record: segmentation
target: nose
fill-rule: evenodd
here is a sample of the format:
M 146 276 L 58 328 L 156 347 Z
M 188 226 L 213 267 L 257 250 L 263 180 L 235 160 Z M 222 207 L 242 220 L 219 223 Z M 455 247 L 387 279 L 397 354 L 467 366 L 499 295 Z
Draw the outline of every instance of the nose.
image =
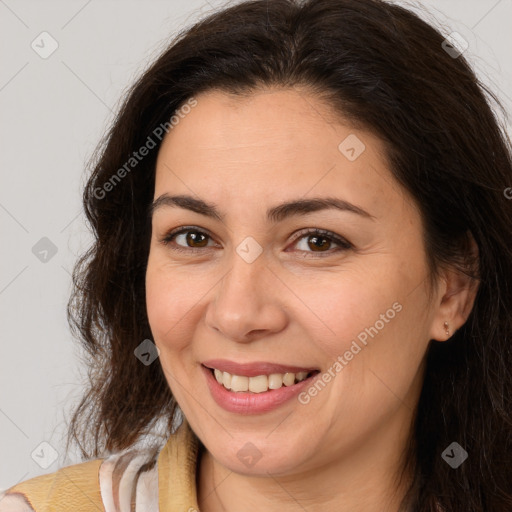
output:
M 287 318 L 282 302 L 285 287 L 280 282 L 267 264 L 263 253 L 255 261 L 248 263 L 234 251 L 230 268 L 214 288 L 210 301 L 207 306 L 205 322 L 208 326 L 221 334 L 226 338 L 241 343 L 247 343 L 279 332 L 286 326 Z

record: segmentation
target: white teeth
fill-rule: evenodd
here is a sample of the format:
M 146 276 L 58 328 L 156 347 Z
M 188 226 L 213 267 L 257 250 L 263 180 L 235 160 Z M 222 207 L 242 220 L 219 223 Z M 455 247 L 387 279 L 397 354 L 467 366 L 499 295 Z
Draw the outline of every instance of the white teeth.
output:
M 248 379 L 249 383 L 248 387 L 251 392 L 255 393 L 259 393 L 264 392 L 268 390 L 268 377 L 265 375 L 259 375 L 261 376 L 252 377 Z
M 249 387 L 249 377 L 245 376 L 241 376 L 233 375 L 231 377 L 231 390 L 241 392 L 248 391 Z
M 223 372 L 223 378 L 221 383 L 228 389 L 231 389 L 231 381 L 232 377 L 231 374 L 227 373 L 228 372 Z
M 290 386 L 294 384 L 295 378 L 295 374 L 293 373 L 285 373 L 283 379 L 283 384 L 286 386 Z
M 268 378 L 268 385 L 269 389 L 278 389 L 282 387 L 283 383 L 283 378 L 282 374 L 270 374 Z
M 217 382 L 226 388 L 235 392 L 245 392 L 249 391 L 255 393 L 260 393 L 268 391 L 270 389 L 278 389 L 283 386 L 291 386 L 295 384 L 295 381 L 299 382 L 307 378 L 308 372 L 304 372 L 279 374 L 261 375 L 252 377 L 233 375 L 214 368 L 214 374 Z

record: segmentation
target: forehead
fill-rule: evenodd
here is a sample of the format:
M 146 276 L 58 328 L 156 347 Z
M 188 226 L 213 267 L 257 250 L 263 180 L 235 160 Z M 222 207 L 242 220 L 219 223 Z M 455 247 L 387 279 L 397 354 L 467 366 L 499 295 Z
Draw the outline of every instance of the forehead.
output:
M 167 134 L 159 151 L 156 170 L 155 197 L 165 192 L 182 193 L 196 193 L 220 203 L 225 201 L 246 203 L 256 198 L 272 203 L 287 198 L 324 194 L 338 195 L 351 202 L 371 204 L 372 212 L 377 215 L 402 192 L 387 168 L 384 145 L 380 139 L 366 131 L 357 130 L 339 119 L 331 109 L 306 91 L 286 89 L 260 91 L 245 97 L 237 97 L 221 91 L 211 91 L 196 96 L 197 103 Z M 361 153 L 355 160 L 347 158 L 346 141 Z

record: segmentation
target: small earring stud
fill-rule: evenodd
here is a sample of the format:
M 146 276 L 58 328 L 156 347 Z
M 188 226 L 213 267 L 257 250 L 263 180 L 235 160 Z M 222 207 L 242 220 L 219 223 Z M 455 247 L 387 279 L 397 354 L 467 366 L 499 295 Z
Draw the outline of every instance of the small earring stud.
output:
M 445 321 L 444 324 L 445 329 L 446 331 L 445 330 L 446 335 L 449 335 L 450 334 L 448 322 Z

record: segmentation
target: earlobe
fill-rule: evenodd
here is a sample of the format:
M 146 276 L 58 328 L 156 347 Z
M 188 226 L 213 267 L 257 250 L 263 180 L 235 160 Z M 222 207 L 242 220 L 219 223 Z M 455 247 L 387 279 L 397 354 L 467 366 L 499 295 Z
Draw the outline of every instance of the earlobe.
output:
M 432 323 L 429 339 L 434 340 L 440 342 L 448 341 L 455 333 L 457 329 L 453 327 L 449 320 L 445 320 L 443 321 L 438 319 L 438 314 L 436 317 L 433 324 Z

